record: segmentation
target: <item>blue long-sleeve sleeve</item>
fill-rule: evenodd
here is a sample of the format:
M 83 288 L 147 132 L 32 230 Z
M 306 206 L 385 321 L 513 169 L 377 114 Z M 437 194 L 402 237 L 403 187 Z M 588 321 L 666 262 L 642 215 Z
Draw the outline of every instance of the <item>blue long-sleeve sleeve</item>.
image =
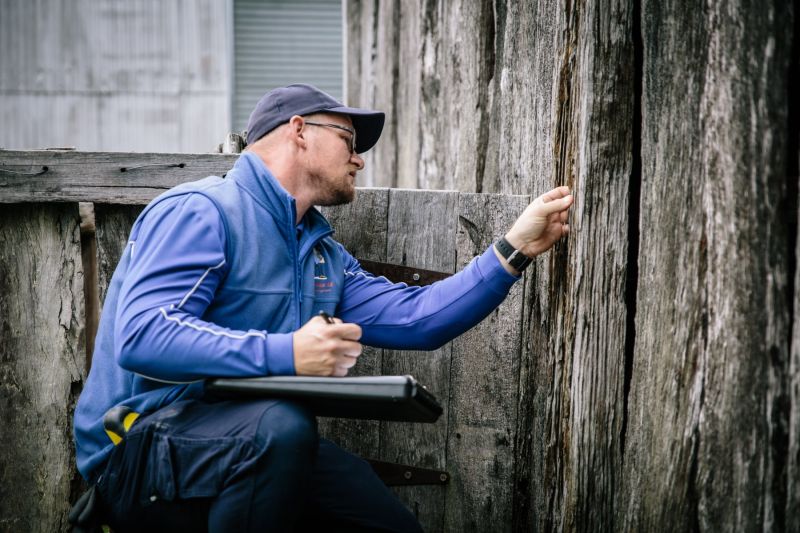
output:
M 455 275 L 424 287 L 414 287 L 401 283 L 392 283 L 384 277 L 377 277 L 365 271 L 351 255 L 344 251 L 345 277 L 344 291 L 337 314 L 343 321 L 357 323 L 362 327 L 362 342 L 368 345 L 396 349 L 413 349 L 432 350 L 446 343 L 477 324 L 503 301 L 512 285 L 519 278 L 510 274 L 503 268 L 490 246 L 484 253 Z
M 226 238 L 224 224 L 214 204 L 202 194 L 191 194 L 165 200 L 149 212 L 133 230 L 129 246 L 130 259 L 128 273 L 120 290 L 115 331 L 115 356 L 119 364 L 127 370 L 158 380 L 182 382 L 213 376 L 234 376 L 239 377 L 294 373 L 292 337 L 290 333 L 269 333 L 258 329 L 242 330 L 227 328 L 202 318 L 229 268 L 225 255 Z

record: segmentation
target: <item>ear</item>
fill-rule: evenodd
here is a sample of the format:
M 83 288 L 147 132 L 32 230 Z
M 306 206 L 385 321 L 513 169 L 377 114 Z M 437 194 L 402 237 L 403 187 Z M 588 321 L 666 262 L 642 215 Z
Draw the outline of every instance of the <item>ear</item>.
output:
M 291 117 L 289 123 L 288 134 L 291 139 L 299 148 L 307 148 L 307 140 L 305 137 L 305 131 L 304 127 L 305 123 L 303 117 L 295 115 Z

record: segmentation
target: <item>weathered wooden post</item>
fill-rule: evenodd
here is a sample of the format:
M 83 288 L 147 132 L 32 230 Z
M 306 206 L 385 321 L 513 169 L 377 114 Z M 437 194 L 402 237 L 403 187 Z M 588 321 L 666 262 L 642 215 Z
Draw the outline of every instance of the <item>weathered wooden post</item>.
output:
M 788 75 L 792 15 L 789 3 L 756 4 L 714 1 L 700 7 L 690 2 L 643 2 L 642 7 L 643 59 L 641 145 L 642 169 L 639 270 L 635 350 L 628 415 L 629 419 L 624 461 L 625 489 L 619 501 L 619 523 L 627 529 L 782 531 L 798 511 L 787 499 L 788 424 L 791 409 L 788 391 L 791 298 L 790 266 L 795 249 L 790 227 L 797 216 L 787 192 L 797 193 L 797 185 L 786 182 L 787 153 L 798 153 L 786 145 L 788 98 Z
M 86 355 L 84 343 L 84 303 L 78 208 L 77 203 L 57 204 L 30 203 L 22 204 L 0 203 L 0 444 L 2 451 L 0 462 L 0 530 L 42 532 L 67 530 L 66 518 L 71 500 L 80 488 L 80 480 L 75 469 L 71 414 L 86 373 Z M 0 180 L 22 170 L 16 169 L 0 170 Z

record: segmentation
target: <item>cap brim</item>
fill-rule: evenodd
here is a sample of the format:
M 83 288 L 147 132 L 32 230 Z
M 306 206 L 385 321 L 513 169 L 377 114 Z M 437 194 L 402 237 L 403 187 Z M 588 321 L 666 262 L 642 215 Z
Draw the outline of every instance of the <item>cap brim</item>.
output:
M 385 114 L 378 111 L 343 106 L 324 110 L 328 112 L 347 115 L 352 119 L 353 126 L 356 131 L 356 143 L 355 152 L 360 153 L 365 152 L 372 148 L 377 142 L 381 135 L 385 120 Z

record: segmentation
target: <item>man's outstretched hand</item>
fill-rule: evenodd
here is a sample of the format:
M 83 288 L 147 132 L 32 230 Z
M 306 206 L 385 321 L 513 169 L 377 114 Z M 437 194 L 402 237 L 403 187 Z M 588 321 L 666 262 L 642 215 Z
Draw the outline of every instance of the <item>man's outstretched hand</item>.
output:
M 569 233 L 568 219 L 569 209 L 573 202 L 573 198 L 567 186 L 560 186 L 536 198 L 524 211 L 512 226 L 506 236 L 506 240 L 513 246 L 529 257 L 534 257 L 550 249 L 556 241 Z M 507 262 L 501 259 L 501 263 L 512 273 L 518 274 Z
M 341 377 L 346 376 L 350 368 L 356 364 L 358 356 L 362 353 L 362 345 L 358 342 L 362 333 L 360 326 L 352 323 L 344 323 L 337 318 L 333 318 L 334 324 L 327 323 L 321 316 L 316 316 L 310 320 L 301 328 L 295 332 L 293 337 L 295 370 L 297 375 L 324 376 L 334 376 Z

